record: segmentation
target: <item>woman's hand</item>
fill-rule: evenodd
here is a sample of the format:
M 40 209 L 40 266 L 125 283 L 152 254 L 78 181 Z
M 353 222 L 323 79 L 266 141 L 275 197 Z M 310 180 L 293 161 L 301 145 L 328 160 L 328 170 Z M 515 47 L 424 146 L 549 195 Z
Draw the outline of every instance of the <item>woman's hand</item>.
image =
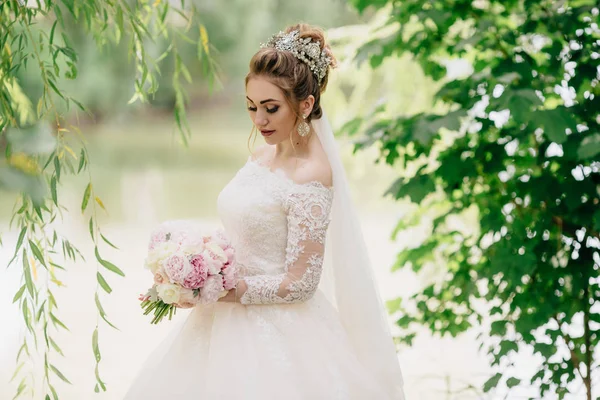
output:
M 219 299 L 218 302 L 236 302 L 236 288 L 229 290 L 227 294 Z
M 182 302 L 180 303 L 174 303 L 174 304 L 176 307 L 185 309 L 194 307 L 196 305 L 188 302 Z

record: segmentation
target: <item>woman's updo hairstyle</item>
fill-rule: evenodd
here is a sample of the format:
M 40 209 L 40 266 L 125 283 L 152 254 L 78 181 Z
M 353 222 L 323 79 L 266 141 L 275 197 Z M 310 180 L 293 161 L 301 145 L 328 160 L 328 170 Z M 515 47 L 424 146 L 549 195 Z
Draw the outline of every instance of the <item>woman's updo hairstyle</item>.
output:
M 271 47 L 263 47 L 250 59 L 249 72 L 245 79 L 246 85 L 250 79 L 258 76 L 265 77 L 272 83 L 281 89 L 290 107 L 296 112 L 299 108 L 299 103 L 311 95 L 316 99 L 311 113 L 305 121 L 309 122 L 313 119 L 319 119 L 322 115 L 322 109 L 320 103 L 320 94 L 326 90 L 330 68 L 335 68 L 336 62 L 329 46 L 325 42 L 323 29 L 306 24 L 296 24 L 285 29 L 284 34 L 299 30 L 299 39 L 309 38 L 314 42 L 319 43 L 321 51 L 325 52 L 331 59 L 330 64 L 320 82 L 316 74 L 312 71 L 307 63 L 299 59 L 289 51 L 284 51 Z

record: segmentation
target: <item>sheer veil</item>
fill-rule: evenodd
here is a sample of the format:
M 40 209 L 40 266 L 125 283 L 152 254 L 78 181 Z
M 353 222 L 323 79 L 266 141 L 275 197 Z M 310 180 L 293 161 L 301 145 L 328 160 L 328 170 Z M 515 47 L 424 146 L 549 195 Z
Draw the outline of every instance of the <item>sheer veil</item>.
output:
M 325 269 L 321 289 L 337 309 L 350 340 L 361 362 L 369 370 L 374 372 L 388 390 L 391 399 L 404 400 L 402 374 L 387 320 L 387 316 L 378 291 L 358 217 L 352 202 L 345 172 L 331 126 L 325 113 L 320 119 L 312 121 L 312 125 L 328 158 L 332 170 L 334 190 L 334 196 L 327 242 Z

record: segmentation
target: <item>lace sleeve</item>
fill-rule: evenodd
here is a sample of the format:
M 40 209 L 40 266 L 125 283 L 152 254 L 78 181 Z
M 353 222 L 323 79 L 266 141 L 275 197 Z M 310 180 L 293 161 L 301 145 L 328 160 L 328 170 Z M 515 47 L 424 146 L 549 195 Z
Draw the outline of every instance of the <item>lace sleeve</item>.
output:
M 286 205 L 288 228 L 288 235 L 286 251 L 285 273 L 274 275 L 262 275 L 248 276 L 239 281 L 237 288 L 237 296 L 242 304 L 262 304 L 295 303 L 307 301 L 313 296 L 317 289 L 321 276 L 326 233 L 329 222 L 329 214 L 331 206 L 332 194 L 330 190 L 323 187 L 311 186 L 309 190 L 298 193 L 289 194 L 286 201 Z

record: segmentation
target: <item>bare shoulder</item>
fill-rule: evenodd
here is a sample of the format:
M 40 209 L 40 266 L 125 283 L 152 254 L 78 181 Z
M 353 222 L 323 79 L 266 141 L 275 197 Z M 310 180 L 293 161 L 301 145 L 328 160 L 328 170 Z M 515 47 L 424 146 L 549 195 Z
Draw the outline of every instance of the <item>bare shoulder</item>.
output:
M 293 179 L 296 183 L 303 184 L 316 181 L 327 187 L 333 186 L 332 171 L 326 156 L 319 156 L 304 162 L 295 171 Z

